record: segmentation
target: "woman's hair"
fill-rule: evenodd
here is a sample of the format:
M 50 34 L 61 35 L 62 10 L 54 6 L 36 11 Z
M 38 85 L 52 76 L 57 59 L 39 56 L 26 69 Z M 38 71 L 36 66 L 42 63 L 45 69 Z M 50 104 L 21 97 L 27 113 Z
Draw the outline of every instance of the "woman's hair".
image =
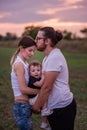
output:
M 40 31 L 44 31 L 44 37 L 46 38 L 50 38 L 52 42 L 52 45 L 50 46 L 54 47 L 63 37 L 62 33 L 59 31 L 55 31 L 53 27 L 44 27 L 40 28 Z
M 11 66 L 13 64 L 15 59 L 20 51 L 19 47 L 22 46 L 24 48 L 30 47 L 35 45 L 36 47 L 36 44 L 33 38 L 29 36 L 23 36 L 20 40 L 18 44 L 18 49 L 17 50 L 13 55 L 10 62 Z

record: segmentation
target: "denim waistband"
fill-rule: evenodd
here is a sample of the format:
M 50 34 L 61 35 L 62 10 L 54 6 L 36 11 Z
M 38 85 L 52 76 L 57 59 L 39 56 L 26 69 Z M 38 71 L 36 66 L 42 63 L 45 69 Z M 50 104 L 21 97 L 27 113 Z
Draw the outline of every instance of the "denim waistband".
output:
M 18 101 L 14 101 L 14 103 L 23 103 L 24 105 L 24 103 L 28 104 L 30 103 L 26 100 L 16 100 Z

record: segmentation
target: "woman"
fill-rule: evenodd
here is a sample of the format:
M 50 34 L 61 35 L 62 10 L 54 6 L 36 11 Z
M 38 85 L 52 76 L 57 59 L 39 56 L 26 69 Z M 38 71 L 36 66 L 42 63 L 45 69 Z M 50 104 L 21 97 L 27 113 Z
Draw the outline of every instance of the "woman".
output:
M 74 130 L 74 124 L 76 113 L 76 104 L 73 94 L 70 90 L 69 83 L 69 77 L 67 64 L 65 59 L 60 49 L 57 48 L 56 45 L 63 37 L 61 33 L 62 32 L 56 31 L 51 27 L 44 27 L 40 29 L 36 37 L 36 42 L 37 48 L 39 51 L 43 51 L 45 54 L 46 55 L 43 61 L 42 68 L 42 69 L 44 72 L 44 82 L 42 86 L 38 97 L 33 107 L 33 110 L 38 113 L 46 101 L 48 101 L 47 106 L 52 112 L 53 110 L 52 114 L 48 115 L 48 120 L 52 129 L 53 130 Z
M 28 36 L 24 36 L 24 38 L 23 36 L 19 42 L 18 47 L 18 48 L 14 55 L 12 56 L 11 61 L 12 70 L 11 75 L 11 79 L 12 87 L 14 95 L 14 101 L 13 110 L 14 118 L 20 130 L 33 130 L 31 114 L 32 114 L 31 107 L 29 104 L 29 101 L 28 94 L 37 94 L 38 92 L 38 91 L 36 88 L 35 90 L 31 88 L 27 87 L 29 79 L 29 75 L 28 71 L 29 73 L 28 67 L 29 65 L 27 61 L 29 59 L 34 55 L 35 47 L 36 49 L 36 44 L 34 40 L 30 37 Z

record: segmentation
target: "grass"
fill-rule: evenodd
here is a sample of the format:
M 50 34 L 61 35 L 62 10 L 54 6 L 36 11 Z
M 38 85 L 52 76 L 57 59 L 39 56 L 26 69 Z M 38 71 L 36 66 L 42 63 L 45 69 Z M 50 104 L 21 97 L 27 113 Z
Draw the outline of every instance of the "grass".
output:
M 85 53 L 80 53 L 74 52 L 76 53 L 70 52 L 63 52 L 67 60 L 68 66 L 69 66 L 70 80 L 70 87 L 76 99 L 77 105 L 77 114 L 75 124 L 75 130 L 87 130 L 87 54 Z M 11 88 L 10 77 L 10 72 L 11 70 L 9 62 L 12 55 L 15 50 L 15 48 L 5 48 L 1 47 L 0 50 L 0 130 L 18 130 L 17 125 L 16 127 L 15 123 L 13 119 L 12 112 L 13 97 L 13 93 Z M 40 125 L 41 119 L 40 115 L 37 115 L 33 114 L 33 117 L 32 115 L 35 130 L 40 130 Z M 42 60 L 44 56 L 44 54 L 39 52 L 36 52 L 34 57 L 31 59 L 37 59 L 42 62 Z

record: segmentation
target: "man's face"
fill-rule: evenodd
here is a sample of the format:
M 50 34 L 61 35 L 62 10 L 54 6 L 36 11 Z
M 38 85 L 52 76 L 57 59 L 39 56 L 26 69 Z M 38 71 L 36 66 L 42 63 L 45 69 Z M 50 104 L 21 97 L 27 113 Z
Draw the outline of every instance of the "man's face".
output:
M 37 48 L 37 50 L 42 51 L 44 51 L 46 48 L 46 43 L 45 45 L 46 38 L 44 36 L 44 32 L 43 31 L 39 31 L 37 35 L 35 40 Z

